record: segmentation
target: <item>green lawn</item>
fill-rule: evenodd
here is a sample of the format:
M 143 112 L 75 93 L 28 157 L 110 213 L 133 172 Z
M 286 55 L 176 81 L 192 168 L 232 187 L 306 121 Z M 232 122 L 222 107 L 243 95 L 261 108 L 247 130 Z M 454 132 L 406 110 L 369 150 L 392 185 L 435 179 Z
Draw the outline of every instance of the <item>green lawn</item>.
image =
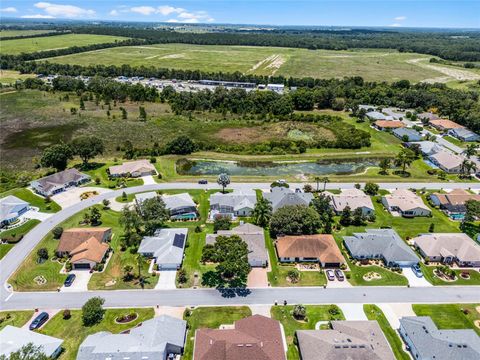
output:
M 191 360 L 193 357 L 194 339 L 196 330 L 202 328 L 207 328 L 216 329 L 220 327 L 220 325 L 227 324 L 232 324 L 236 321 L 252 315 L 250 308 L 246 306 L 239 306 L 233 307 L 200 307 L 193 310 L 186 310 L 184 314 L 184 318 L 188 323 L 188 328 L 185 349 L 182 359 L 185 360 Z
M 33 316 L 34 312 L 33 310 L 29 310 L 25 311 L 0 311 L 0 331 L 8 325 L 19 327 L 21 327 L 27 323 L 29 319 Z
M 464 142 L 452 136 L 448 135 L 447 135 L 442 138 L 452 143 L 453 144 L 462 148 L 466 148 L 467 144 L 471 144 L 468 142 Z M 478 144 L 477 142 L 476 144 Z
M 366 315 L 369 320 L 376 320 L 381 328 L 391 347 L 397 360 L 410 360 L 411 358 L 403 349 L 403 343 L 399 335 L 390 325 L 388 321 L 383 313 L 380 308 L 375 305 L 364 304 L 364 311 Z
M 413 304 L 413 310 L 417 316 L 430 316 L 439 329 L 474 329 L 480 336 L 480 328 L 474 325 L 474 321 L 480 321 L 480 303 L 475 304 Z
M 104 163 L 90 163 L 91 169 L 84 171 L 79 167 L 79 170 L 89 175 L 91 178 L 95 186 L 98 186 L 107 188 L 116 189 L 120 187 L 120 184 L 124 183 L 126 187 L 131 187 L 143 185 L 143 180 L 139 178 L 122 178 L 114 179 L 110 180 L 107 173 L 107 169 L 112 166 L 121 164 L 124 161 L 121 160 L 117 161 L 107 161 Z M 89 183 L 84 186 L 92 186 L 92 183 Z
M 0 239 L 5 239 L 11 237 L 17 239 L 15 242 L 18 242 L 20 237 L 22 237 L 34 228 L 41 221 L 34 219 L 32 219 L 27 221 L 27 222 L 16 228 L 4 231 L 0 233 Z M 0 259 L 3 258 L 14 245 L 13 241 L 12 243 L 6 244 L 0 244 Z
M 306 321 L 297 321 L 292 314 L 294 306 L 290 305 L 284 306 L 279 305 L 271 307 L 271 312 L 272 318 L 281 322 L 284 328 L 286 338 L 288 346 L 287 358 L 290 360 L 294 360 L 299 359 L 299 355 L 298 350 L 294 343 L 295 331 L 300 330 L 314 330 L 316 323 L 320 321 L 341 320 L 345 319 L 341 310 L 335 305 L 312 305 L 306 306 L 307 316 Z M 338 314 L 330 314 L 329 309 L 334 309 L 338 311 Z
M 44 198 L 37 195 L 28 189 L 24 188 L 19 188 L 7 191 L 0 194 L 0 198 L 7 197 L 5 196 L 11 195 L 15 196 L 29 203 L 31 206 L 39 208 L 39 211 L 49 213 L 54 213 L 60 211 L 61 207 L 54 201 L 46 202 Z
M 87 336 L 102 331 L 106 331 L 114 333 L 119 333 L 134 327 L 144 321 L 154 317 L 154 312 L 153 308 L 136 308 L 132 309 L 107 309 L 104 318 L 99 324 L 89 327 L 83 326 L 82 321 L 81 310 L 75 310 L 71 311 L 71 318 L 67 320 L 63 319 L 63 311 L 54 316 L 40 331 L 43 334 L 64 339 L 63 347 L 64 351 L 59 359 L 64 360 L 75 360 L 79 346 Z M 127 324 L 116 324 L 115 319 L 120 316 L 130 314 L 132 311 L 138 314 L 137 319 Z
M 12 249 L 14 245 L 12 244 L 0 244 L 0 260 Z
M 64 35 L 20 39 L 15 39 L 2 41 L 2 48 L 1 50 L 2 54 L 10 54 L 15 55 L 23 53 L 30 53 L 40 51 L 54 50 L 76 46 L 84 46 L 103 43 L 111 43 L 127 39 L 122 37 L 103 35 L 79 34 L 66 34 Z
M 44 34 L 55 32 L 55 30 L 50 30 L 44 29 L 46 30 L 1 30 L 0 33 L 0 39 L 7 37 L 11 37 L 28 36 Z
M 271 286 L 278 287 L 301 286 L 321 286 L 326 285 L 327 281 L 324 273 L 319 271 L 300 271 L 300 278 L 298 282 L 294 284 L 287 280 L 287 273 L 296 267 L 292 264 L 279 264 L 274 244 L 271 238 L 268 230 L 265 230 L 265 239 L 270 261 L 271 271 L 267 273 L 269 282 Z
M 459 285 L 480 285 L 480 273 L 475 270 L 469 270 L 470 275 L 470 279 L 463 279 L 460 275 L 463 270 L 454 269 L 457 279 L 454 281 L 445 281 L 439 278 L 434 274 L 435 266 L 426 265 L 422 262 L 420 265 L 425 278 L 434 285 L 442 286 Z

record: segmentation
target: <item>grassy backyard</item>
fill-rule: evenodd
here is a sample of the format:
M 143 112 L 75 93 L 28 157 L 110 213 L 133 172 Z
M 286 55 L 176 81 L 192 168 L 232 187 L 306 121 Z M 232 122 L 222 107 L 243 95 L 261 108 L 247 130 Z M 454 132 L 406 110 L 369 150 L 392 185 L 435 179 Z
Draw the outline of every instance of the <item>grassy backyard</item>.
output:
M 143 185 L 143 180 L 139 178 L 122 178 L 114 179 L 110 180 L 108 176 L 107 170 L 110 166 L 122 164 L 124 162 L 122 160 L 118 161 L 106 161 L 103 163 L 89 163 L 90 169 L 85 171 L 83 171 L 79 166 L 79 170 L 89 175 L 96 186 L 108 188 L 118 188 L 120 184 L 124 184 L 124 186 L 129 187 Z M 92 186 L 92 183 L 89 183 L 84 186 Z
M 292 314 L 294 307 L 290 305 L 284 306 L 279 305 L 271 307 L 271 312 L 272 318 L 281 322 L 284 328 L 286 338 L 288 347 L 287 358 L 290 360 L 294 360 L 299 359 L 298 349 L 294 343 L 295 331 L 300 330 L 314 330 L 317 323 L 321 321 L 327 322 L 331 320 L 343 320 L 345 319 L 341 310 L 335 305 L 312 305 L 306 306 L 306 311 L 307 317 L 305 320 L 299 321 L 294 318 Z
M 61 207 L 55 202 L 51 200 L 48 203 L 44 198 L 37 195 L 28 189 L 24 188 L 18 188 L 11 190 L 7 191 L 0 194 L 0 198 L 2 198 L 11 195 L 16 196 L 16 197 L 29 203 L 31 207 L 38 207 L 40 212 L 50 213 L 54 213 L 60 211 Z
M 200 307 L 193 310 L 185 309 L 184 318 L 188 324 L 188 326 L 185 349 L 182 359 L 187 360 L 191 360 L 193 357 L 194 339 L 196 330 L 202 328 L 207 328 L 216 329 L 220 327 L 220 325 L 227 324 L 233 324 L 235 321 L 252 315 L 250 308 L 246 306 L 240 306 L 236 307 L 232 306 L 233 307 Z
M 133 309 L 107 309 L 105 313 L 104 317 L 100 323 L 89 327 L 83 326 L 82 321 L 82 313 L 79 309 L 71 311 L 71 319 L 63 319 L 63 311 L 61 311 L 52 318 L 40 331 L 43 334 L 64 339 L 63 347 L 64 351 L 60 357 L 63 360 L 75 360 L 79 346 L 87 336 L 102 331 L 106 331 L 114 333 L 119 333 L 134 327 L 144 321 L 154 317 L 154 312 L 153 308 L 135 308 Z M 137 313 L 137 319 L 127 324 L 119 324 L 114 321 L 120 316 L 129 314 L 133 312 Z
M 413 310 L 417 316 L 430 316 L 439 329 L 474 329 L 480 336 L 480 303 L 478 304 L 413 304 Z
M 34 312 L 33 310 L 28 310 L 24 311 L 0 311 L 0 331 L 8 325 L 19 327 L 21 327 L 27 323 L 29 319 L 33 316 Z
M 369 320 L 376 320 L 381 328 L 390 345 L 397 360 L 410 360 L 411 358 L 403 349 L 403 343 L 399 335 L 390 325 L 387 319 L 381 310 L 375 305 L 364 304 L 364 311 L 366 315 Z

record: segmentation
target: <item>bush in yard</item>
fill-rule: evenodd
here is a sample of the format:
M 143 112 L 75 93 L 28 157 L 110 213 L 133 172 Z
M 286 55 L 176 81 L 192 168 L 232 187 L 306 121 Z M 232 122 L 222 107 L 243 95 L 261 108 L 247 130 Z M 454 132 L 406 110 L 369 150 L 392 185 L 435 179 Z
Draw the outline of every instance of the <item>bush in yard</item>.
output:
M 214 220 L 214 230 L 215 234 L 218 230 L 229 230 L 230 228 L 231 222 L 230 217 L 226 216 L 216 216 Z
M 150 163 L 154 164 L 154 163 L 158 162 L 157 161 L 156 157 L 151 157 L 150 159 Z
M 103 305 L 105 301 L 102 297 L 93 297 L 88 300 L 82 307 L 82 320 L 84 326 L 92 326 L 99 323 L 103 318 L 105 311 L 103 308 Z
M 185 270 L 184 269 L 180 269 L 177 273 L 177 278 L 179 283 L 181 284 L 185 284 L 188 280 L 187 274 Z
M 364 191 L 367 195 L 374 196 L 378 194 L 379 189 L 379 185 L 375 183 L 368 182 L 365 184 Z
M 201 233 L 202 232 L 202 228 L 198 225 L 196 226 L 194 231 L 196 232 L 194 233 Z
M 47 260 L 49 256 L 48 251 L 46 248 L 40 248 L 37 252 L 37 254 L 38 258 L 43 260 Z
M 73 268 L 72 264 L 68 261 L 65 264 L 65 270 L 68 272 L 70 272 Z
M 54 239 L 60 239 L 61 235 L 62 237 L 63 232 L 63 228 L 59 226 L 55 227 L 52 231 L 52 232 Z
M 101 183 L 101 179 L 98 177 L 96 177 L 95 180 L 95 184 L 98 185 Z
M 63 319 L 66 320 L 70 319 L 71 317 L 71 311 L 67 309 L 66 308 L 63 312 Z
M 292 313 L 294 318 L 297 319 L 304 320 L 306 316 L 306 308 L 304 305 L 298 304 L 299 305 L 295 305 L 295 306 Z
M 300 279 L 300 272 L 298 270 L 294 269 L 288 271 L 287 275 L 291 282 L 292 283 L 298 283 L 298 282 Z
M 279 235 L 301 235 L 314 234 L 321 226 L 321 222 L 319 214 L 314 209 L 310 207 L 299 205 L 293 206 L 285 206 L 274 212 L 270 222 L 270 232 L 272 236 L 276 238 Z
M 337 306 L 333 305 L 331 305 L 328 310 L 329 314 L 333 316 L 339 315 L 340 313 L 340 312 Z

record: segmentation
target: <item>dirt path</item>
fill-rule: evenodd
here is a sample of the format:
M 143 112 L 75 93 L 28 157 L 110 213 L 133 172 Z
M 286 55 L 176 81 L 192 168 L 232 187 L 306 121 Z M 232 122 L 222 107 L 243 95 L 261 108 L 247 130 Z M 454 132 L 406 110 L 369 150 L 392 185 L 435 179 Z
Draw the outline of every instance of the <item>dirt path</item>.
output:
M 457 69 L 453 68 L 429 63 L 425 63 L 429 60 L 426 58 L 417 58 L 415 59 L 411 59 L 406 61 L 407 63 L 419 66 L 420 67 L 436 71 L 441 73 L 447 76 L 439 77 L 423 80 L 423 82 L 446 82 L 452 80 L 480 80 L 480 75 L 470 71 L 461 69 Z
M 274 75 L 279 68 L 284 64 L 286 60 L 282 55 L 278 54 L 273 54 L 255 64 L 248 72 L 253 72 L 262 67 L 266 69 L 271 69 L 272 71 L 269 75 Z

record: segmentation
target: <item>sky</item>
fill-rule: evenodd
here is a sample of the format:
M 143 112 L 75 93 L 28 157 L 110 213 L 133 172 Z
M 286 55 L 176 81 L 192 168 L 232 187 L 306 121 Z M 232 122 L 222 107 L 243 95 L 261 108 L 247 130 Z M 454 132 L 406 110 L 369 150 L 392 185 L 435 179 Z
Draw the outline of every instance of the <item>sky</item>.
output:
M 406 27 L 473 28 L 480 28 L 480 0 L 316 0 L 209 0 L 205 1 L 195 0 L 184 1 L 180 0 L 161 1 L 157 0 L 63 0 L 41 1 L 19 0 L 0 0 L 0 16 L 4 18 L 8 17 L 42 19 L 110 20 L 184 23 L 219 23 L 273 25 L 357 26 Z

